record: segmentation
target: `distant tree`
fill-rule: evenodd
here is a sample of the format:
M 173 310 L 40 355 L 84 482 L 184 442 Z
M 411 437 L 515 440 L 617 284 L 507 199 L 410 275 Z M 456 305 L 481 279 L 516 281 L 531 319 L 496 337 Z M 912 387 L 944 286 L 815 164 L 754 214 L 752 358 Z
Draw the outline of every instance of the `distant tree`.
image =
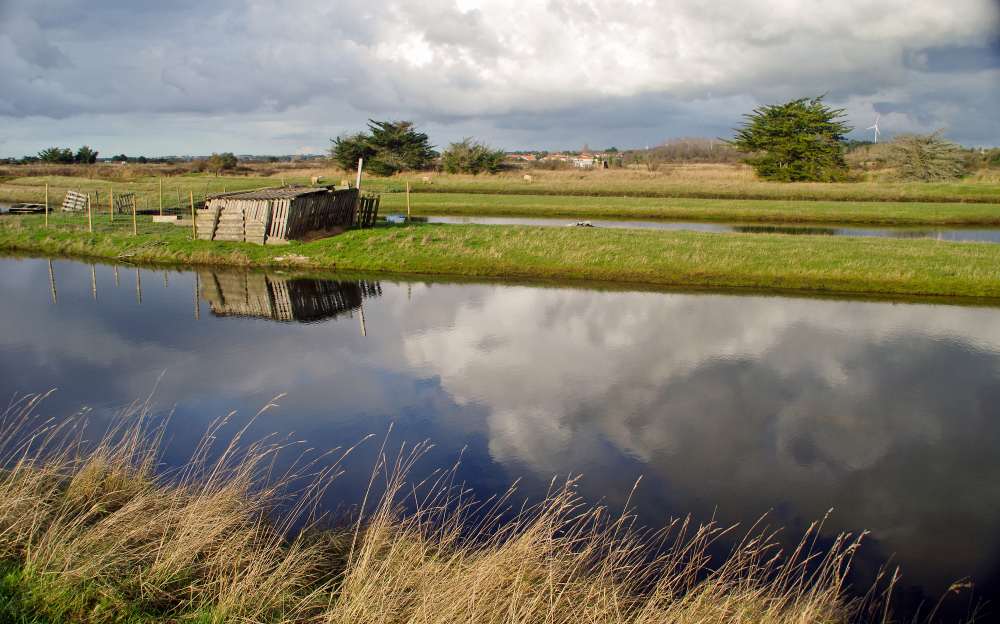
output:
M 81 164 L 92 164 L 96 162 L 98 157 L 98 152 L 85 145 L 78 149 L 74 157 L 74 162 Z
M 145 164 L 150 161 L 144 156 L 140 156 L 135 159 L 136 163 Z
M 475 141 L 471 138 L 465 138 L 461 142 L 452 143 L 441 155 L 441 165 L 445 172 L 452 173 L 469 173 L 473 174 L 486 173 L 495 173 L 502 168 L 505 155 L 503 150 L 496 150 L 482 143 Z
M 128 156 L 124 154 L 114 155 L 110 160 L 113 162 L 128 162 Z
M 844 135 L 852 129 L 841 121 L 845 115 L 843 109 L 833 109 L 823 104 L 823 95 L 812 99 L 802 98 L 778 105 L 763 106 L 744 116 L 748 119 L 730 144 L 739 150 L 753 155 L 746 160 L 762 178 L 779 181 L 833 181 L 843 179 L 848 171 L 844 155 Z
M 223 171 L 234 169 L 238 163 L 237 157 L 232 152 L 225 152 L 221 153 L 213 153 L 207 161 L 207 168 L 211 171 L 215 172 L 217 175 Z
M 364 158 L 368 170 L 378 175 L 391 175 L 401 171 L 428 169 L 436 156 L 426 134 L 416 131 L 411 121 L 381 121 L 369 120 L 368 131 L 340 137 L 332 140 L 331 156 L 345 169 L 355 168 L 359 158 Z
M 898 177 L 905 180 L 924 181 L 944 180 L 960 178 L 967 173 L 966 156 L 961 147 L 943 138 L 939 131 L 931 134 L 898 135 L 892 142 L 888 160 L 890 165 L 895 168 Z
M 43 150 L 38 153 L 38 158 L 41 162 L 52 163 L 74 163 L 74 156 L 72 150 L 68 148 L 51 147 Z

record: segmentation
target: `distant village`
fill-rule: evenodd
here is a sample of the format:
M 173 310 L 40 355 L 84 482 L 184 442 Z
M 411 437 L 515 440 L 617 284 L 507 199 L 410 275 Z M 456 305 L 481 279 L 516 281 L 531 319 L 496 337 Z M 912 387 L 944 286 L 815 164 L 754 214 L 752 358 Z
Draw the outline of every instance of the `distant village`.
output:
M 527 165 L 539 163 L 546 163 L 556 165 L 571 166 L 582 169 L 599 168 L 607 168 L 612 165 L 614 160 L 622 158 L 617 149 L 613 148 L 609 150 L 599 152 L 591 151 L 586 146 L 579 152 L 563 152 L 529 151 L 506 152 L 506 162 L 511 165 Z

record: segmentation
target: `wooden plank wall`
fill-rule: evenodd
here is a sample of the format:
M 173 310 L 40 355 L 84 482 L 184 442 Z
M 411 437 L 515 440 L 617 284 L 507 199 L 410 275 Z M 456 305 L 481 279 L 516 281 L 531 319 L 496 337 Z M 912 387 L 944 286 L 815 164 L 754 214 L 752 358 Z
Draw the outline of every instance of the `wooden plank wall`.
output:
M 358 210 L 354 222 L 355 227 L 364 228 L 369 228 L 374 226 L 378 213 L 380 201 L 380 196 L 376 194 L 370 194 L 362 196 L 358 202 Z

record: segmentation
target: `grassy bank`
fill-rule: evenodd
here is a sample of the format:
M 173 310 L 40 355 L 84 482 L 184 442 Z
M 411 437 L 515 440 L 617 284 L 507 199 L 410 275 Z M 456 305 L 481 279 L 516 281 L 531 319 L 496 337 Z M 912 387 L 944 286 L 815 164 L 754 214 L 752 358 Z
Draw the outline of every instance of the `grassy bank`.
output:
M 844 624 L 866 607 L 846 596 L 845 580 L 859 540 L 840 535 L 822 552 L 814 550 L 819 528 L 809 527 L 798 548 L 783 554 L 769 533 L 755 533 L 738 542 L 727 558 L 710 560 L 707 548 L 724 533 L 716 527 L 675 524 L 653 533 L 635 530 L 630 517 L 583 505 L 571 483 L 553 488 L 547 499 L 523 508 L 515 491 L 480 505 L 450 486 L 411 482 L 407 472 L 425 448 L 380 459 L 372 479 L 385 487 L 342 525 L 321 529 L 310 509 L 330 490 L 345 450 L 306 465 L 310 485 L 290 487 L 300 472 L 275 481 L 267 468 L 282 449 L 238 439 L 217 443 L 222 422 L 213 423 L 183 471 L 164 474 L 158 458 L 163 429 L 142 405 L 125 414 L 103 439 L 94 443 L 79 442 L 80 417 L 49 420 L 39 414 L 38 397 L 29 397 L 0 414 L 0 570 L 0 615 L 10 622 L 97 623 L 211 622 L 437 624 L 464 622 L 638 624 L 673 623 Z
M 1000 225 L 1000 204 L 959 203 L 823 201 L 672 199 L 629 197 L 585 197 L 581 196 L 441 193 L 411 193 L 410 202 L 413 215 L 525 216 L 602 219 L 660 219 L 739 222 L 868 224 L 891 225 Z M 382 196 L 383 211 L 405 212 L 405 195 L 387 194 Z
M 139 237 L 102 221 L 94 234 L 88 234 L 80 217 L 63 217 L 46 230 L 39 216 L 0 218 L 0 249 L 45 254 L 85 256 L 136 262 L 328 269 L 464 277 L 560 280 L 587 280 L 680 287 L 762 289 L 809 293 L 1000 298 L 1000 245 L 985 243 L 953 243 L 937 241 L 839 237 L 803 237 L 763 234 L 715 234 L 604 229 L 437 225 L 411 225 L 351 231 L 333 238 L 275 247 L 190 240 L 190 231 L 182 227 L 155 224 L 141 218 Z

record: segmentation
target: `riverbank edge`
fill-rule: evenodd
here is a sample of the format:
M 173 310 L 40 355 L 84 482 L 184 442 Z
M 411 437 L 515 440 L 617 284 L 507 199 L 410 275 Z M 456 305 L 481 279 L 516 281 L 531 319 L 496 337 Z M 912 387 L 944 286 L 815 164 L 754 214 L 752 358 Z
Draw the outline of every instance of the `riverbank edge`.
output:
M 226 266 L 244 268 L 356 272 L 402 276 L 520 281 L 553 281 L 680 289 L 873 298 L 900 298 L 985 303 L 1000 302 L 1000 244 L 906 240 L 845 238 L 803 241 L 800 237 L 781 235 L 566 229 L 521 226 L 445 225 L 416 225 L 351 231 L 336 237 L 278 247 L 190 240 L 174 226 L 165 226 L 164 235 L 77 232 L 0 226 L 0 251 L 167 266 Z

